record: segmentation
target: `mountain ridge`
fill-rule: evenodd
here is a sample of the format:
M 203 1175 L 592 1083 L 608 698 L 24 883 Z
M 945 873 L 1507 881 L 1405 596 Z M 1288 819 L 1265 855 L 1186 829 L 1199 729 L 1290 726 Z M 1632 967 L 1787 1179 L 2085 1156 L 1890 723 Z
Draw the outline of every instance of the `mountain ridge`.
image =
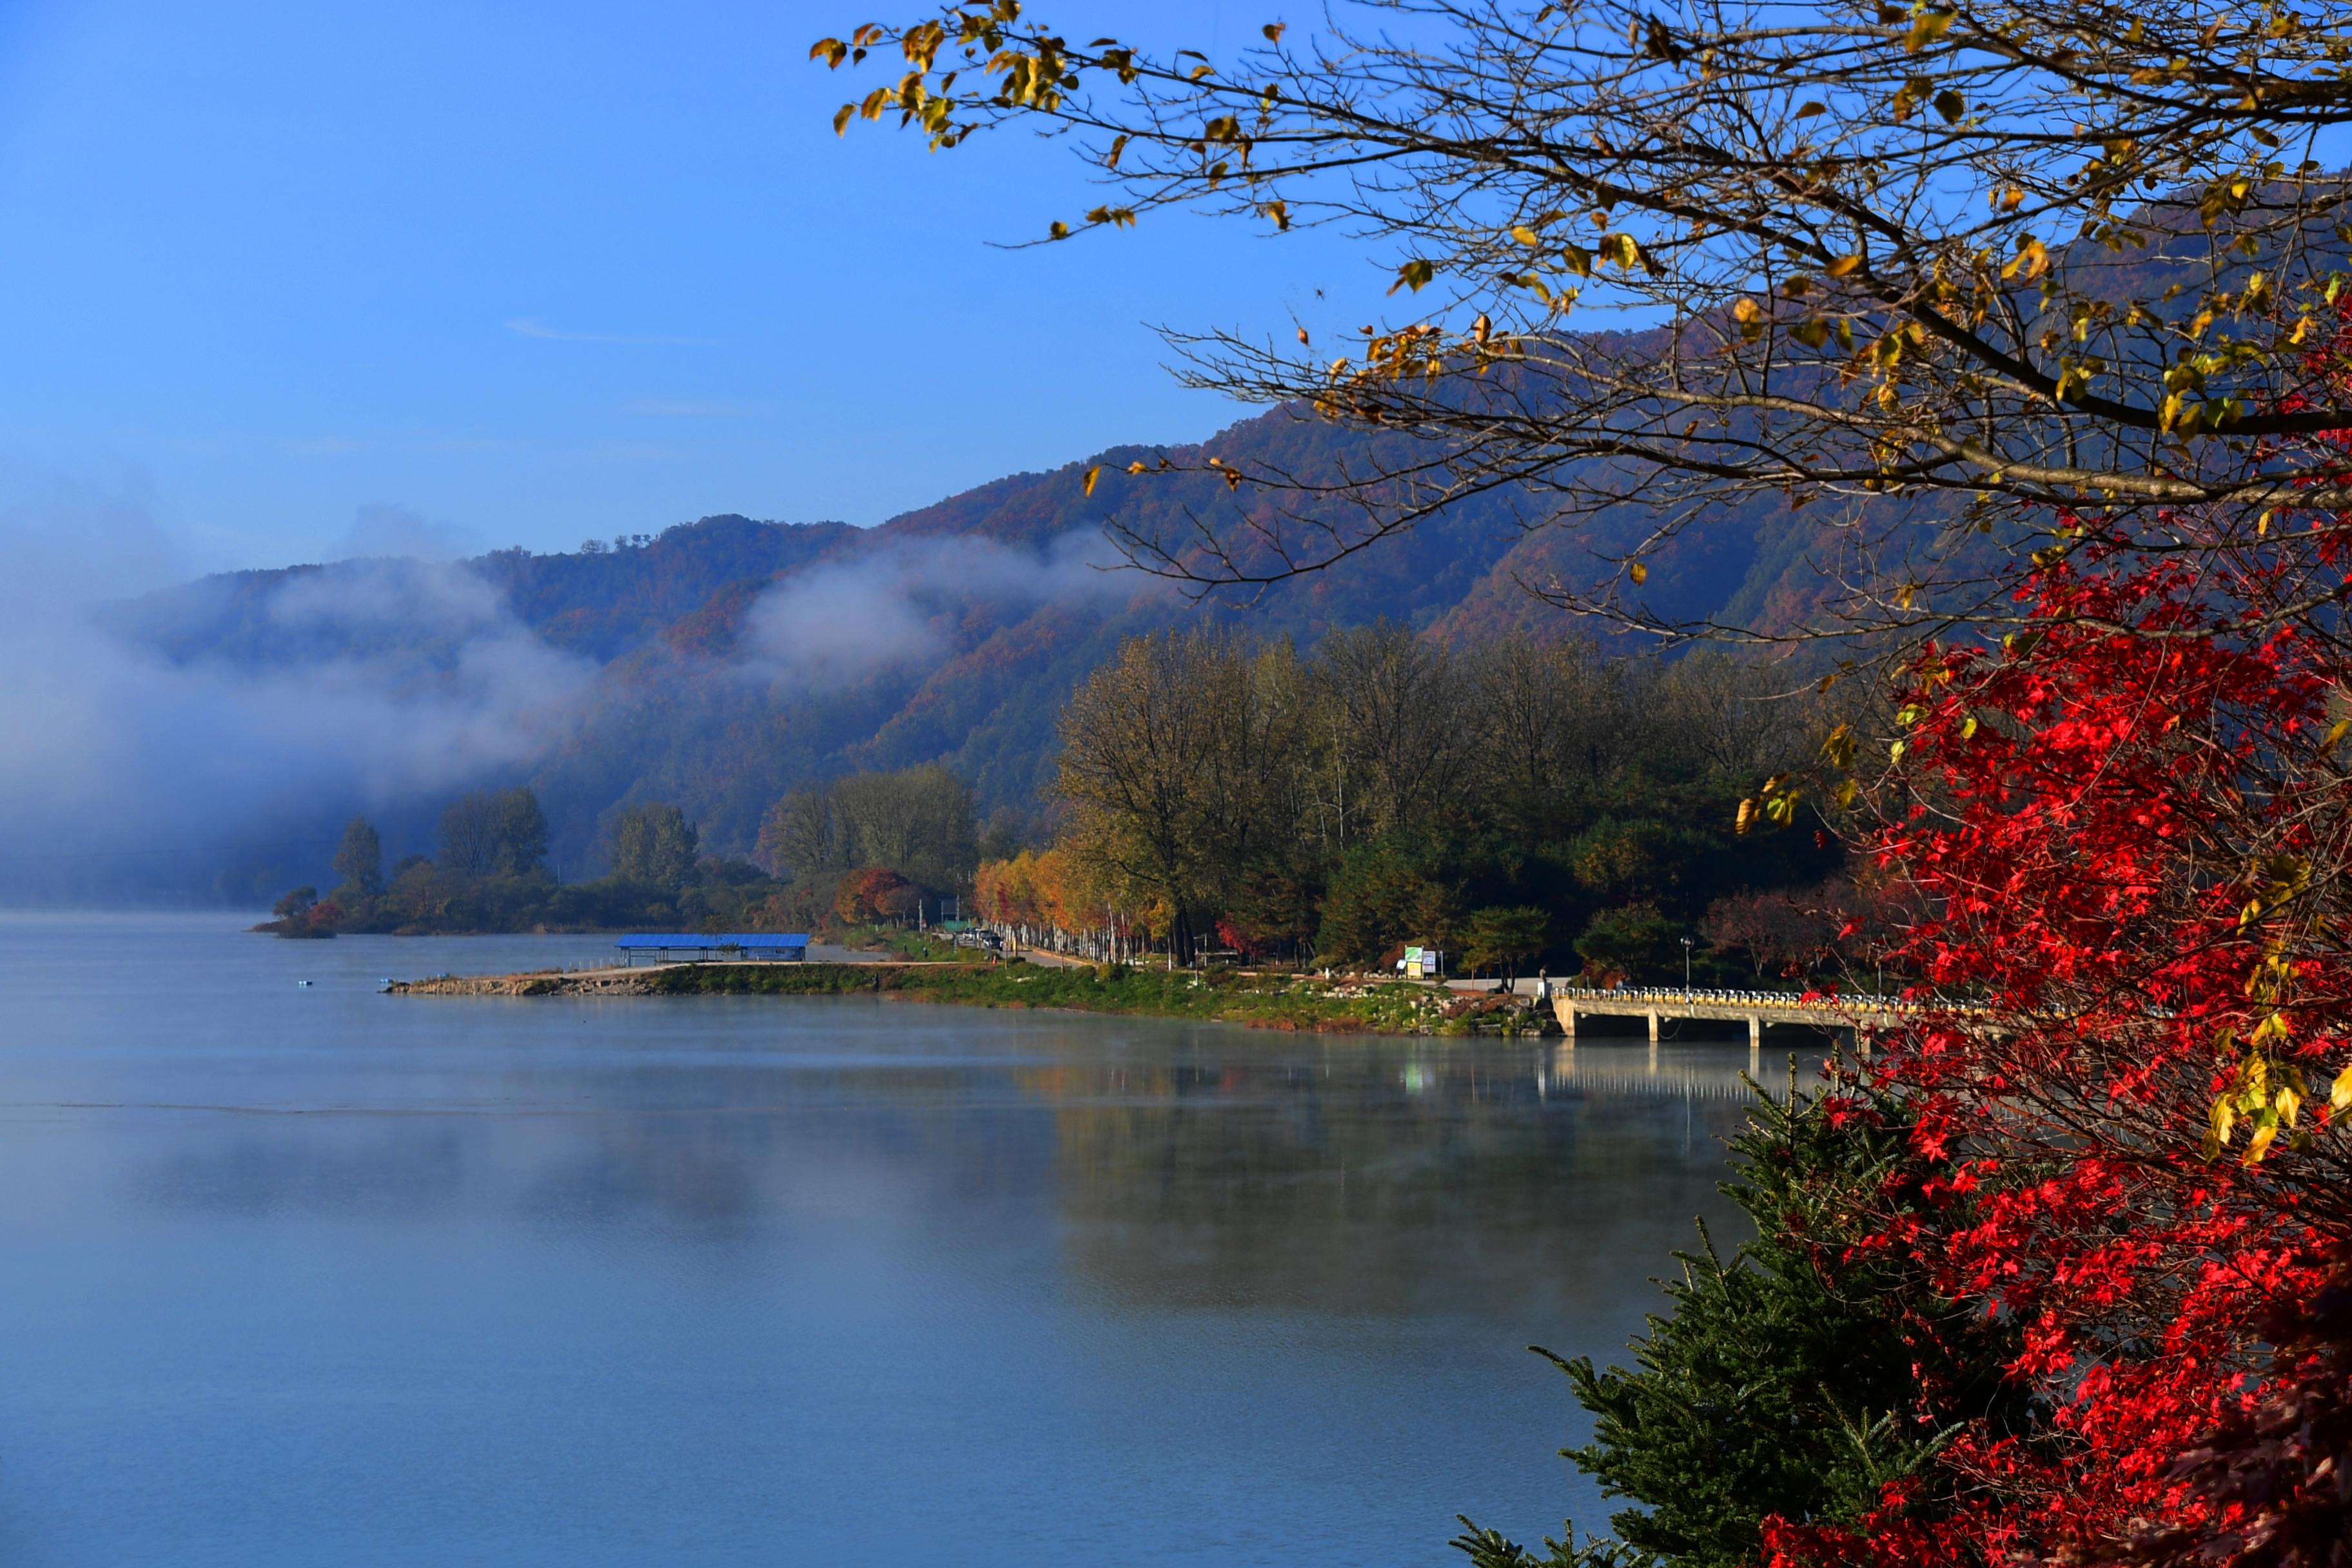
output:
M 627 805 L 658 798 L 684 806 L 714 852 L 749 854 L 766 805 L 786 790 L 858 770 L 943 762 L 969 778 L 983 808 L 1033 815 L 1052 768 L 1054 721 L 1069 691 L 1127 636 L 1200 618 L 1309 646 L 1328 629 L 1384 618 L 1446 641 L 1575 629 L 1521 586 L 1604 567 L 1655 525 L 1636 497 L 1569 530 L 1525 527 L 1517 497 L 1473 497 L 1384 545 L 1240 603 L 1188 601 L 1164 583 L 1116 564 L 1100 532 L 1108 517 L 1149 531 L 1268 504 L 1205 473 L 1128 474 L 1128 463 L 1198 465 L 1205 456 L 1298 474 L 1330 474 L 1366 458 L 1370 438 L 1282 406 L 1246 418 L 1197 445 L 1127 445 L 1043 472 L 1009 474 L 868 528 L 719 514 L 668 528 L 647 542 L 550 554 L 502 550 L 464 563 L 342 562 L 225 574 L 110 607 L 112 634 L 168 666 L 243 679 L 360 665 L 416 691 L 461 679 L 492 628 L 559 656 L 582 677 L 576 719 L 556 742 L 530 757 L 481 767 L 468 782 L 529 783 L 546 804 L 559 867 L 594 869 L 603 826 Z M 1820 597 L 1804 550 L 1825 536 L 1821 525 L 1751 504 L 1695 526 L 1651 559 L 1646 599 L 1661 614 L 1803 616 Z M 393 818 L 392 837 L 416 848 L 434 803 L 354 799 L 317 805 L 304 835 L 363 806 Z M 1080 476 L 1101 467 L 1092 496 Z

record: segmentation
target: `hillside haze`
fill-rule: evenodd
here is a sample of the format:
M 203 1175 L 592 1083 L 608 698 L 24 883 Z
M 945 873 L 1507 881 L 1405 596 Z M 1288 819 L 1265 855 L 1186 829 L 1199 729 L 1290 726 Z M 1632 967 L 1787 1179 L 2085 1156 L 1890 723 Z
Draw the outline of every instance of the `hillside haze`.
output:
M 648 799 L 681 805 L 714 852 L 748 855 L 767 805 L 787 789 L 856 771 L 941 761 L 972 781 L 982 809 L 1034 814 L 1052 770 L 1055 716 L 1070 690 L 1128 636 L 1202 616 L 1309 646 L 1325 629 L 1388 618 L 1444 639 L 1569 627 L 1522 584 L 1591 578 L 1654 524 L 1636 501 L 1568 531 L 1527 529 L 1528 498 L 1473 498 L 1400 539 L 1241 603 L 1192 603 L 1160 581 L 1122 566 L 1101 534 L 1105 519 L 1170 535 L 1195 518 L 1229 521 L 1263 500 L 1207 475 L 1127 475 L 1130 461 L 1223 459 L 1306 476 L 1361 468 L 1367 438 L 1281 408 L 1239 424 L 1196 448 L 1122 447 L 1055 471 L 1009 476 L 871 529 L 713 516 L 635 541 L 549 556 L 508 550 L 463 563 L 364 561 L 222 574 L 109 608 L 108 637 L 173 689 L 250 709 L 264 696 L 278 765 L 203 781 L 228 875 L 183 863 L 148 865 L 128 880 L 242 898 L 319 874 L 343 819 L 362 810 L 384 823 L 389 853 L 429 852 L 432 818 L 449 795 L 476 784 L 529 783 L 552 824 L 552 864 L 567 878 L 601 870 L 601 829 L 620 808 Z M 1818 601 L 1818 575 L 1806 552 L 1823 532 L 1788 512 L 1734 513 L 1691 530 L 1652 563 L 1646 602 L 1661 615 L 1791 622 Z M 1104 471 L 1091 497 L 1080 479 L 1097 462 Z

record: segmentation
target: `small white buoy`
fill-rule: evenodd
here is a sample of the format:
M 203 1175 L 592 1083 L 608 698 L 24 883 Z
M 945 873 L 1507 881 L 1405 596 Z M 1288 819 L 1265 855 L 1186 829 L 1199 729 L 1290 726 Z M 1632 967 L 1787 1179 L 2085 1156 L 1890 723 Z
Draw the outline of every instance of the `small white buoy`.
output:
M 314 984 L 312 981 L 306 979 L 300 979 L 296 982 L 297 987 L 309 987 Z

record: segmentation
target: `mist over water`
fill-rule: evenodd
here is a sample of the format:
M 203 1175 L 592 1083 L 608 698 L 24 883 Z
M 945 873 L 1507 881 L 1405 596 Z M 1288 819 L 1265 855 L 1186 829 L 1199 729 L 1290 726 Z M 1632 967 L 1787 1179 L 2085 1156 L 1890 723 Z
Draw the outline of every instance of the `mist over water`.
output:
M 1 918 L 0 1179 L 8 1184 L 0 1321 L 0 1557 L 35 1568 L 123 1563 L 827 1562 L 1443 1564 L 1457 1510 L 1526 1539 L 1604 1508 L 1553 1453 L 1582 1431 L 1559 1376 L 1522 1347 L 1619 1357 L 1697 1214 L 1735 1242 L 1717 1141 L 1738 1118 L 1745 1044 L 1580 1047 L 1297 1037 L 1157 1022 L 845 1001 L 742 998 L 486 1001 L 378 995 L 381 975 L 594 961 L 599 938 L 259 940 L 218 917 Z

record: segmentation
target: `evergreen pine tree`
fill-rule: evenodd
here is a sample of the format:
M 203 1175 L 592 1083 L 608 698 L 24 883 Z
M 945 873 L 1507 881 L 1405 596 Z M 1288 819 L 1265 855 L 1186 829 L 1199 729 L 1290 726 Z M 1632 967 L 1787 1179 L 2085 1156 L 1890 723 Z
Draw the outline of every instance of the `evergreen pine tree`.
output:
M 1562 1453 L 1612 1496 L 1641 1505 L 1612 1515 L 1614 1536 L 1577 1544 L 1572 1523 L 1543 1557 L 1468 1521 L 1454 1543 L 1479 1568 L 1726 1568 L 1758 1563 L 1764 1519 L 1842 1523 L 1878 1505 L 1886 1482 L 1918 1477 L 1916 1508 L 1938 1506 L 1932 1458 L 1958 1426 L 1982 1420 L 2003 1431 L 2027 1431 L 2038 1414 L 2028 1394 L 2001 1373 L 2020 1347 L 2015 1327 L 1937 1295 L 1899 1249 L 1853 1247 L 1896 1211 L 1934 1223 L 1921 1188 L 1935 1171 L 1911 1150 L 1902 1103 L 1847 1080 L 1807 1096 L 1797 1091 L 1793 1062 L 1788 1102 L 1761 1094 L 1733 1149 L 1738 1177 L 1722 1187 L 1755 1222 L 1759 1236 L 1726 1262 L 1701 1225 L 1699 1253 L 1677 1255 L 1683 1276 L 1664 1285 L 1673 1308 L 1632 1345 L 1636 1367 L 1596 1371 L 1589 1358 L 1550 1358 L 1595 1421 L 1591 1442 Z

